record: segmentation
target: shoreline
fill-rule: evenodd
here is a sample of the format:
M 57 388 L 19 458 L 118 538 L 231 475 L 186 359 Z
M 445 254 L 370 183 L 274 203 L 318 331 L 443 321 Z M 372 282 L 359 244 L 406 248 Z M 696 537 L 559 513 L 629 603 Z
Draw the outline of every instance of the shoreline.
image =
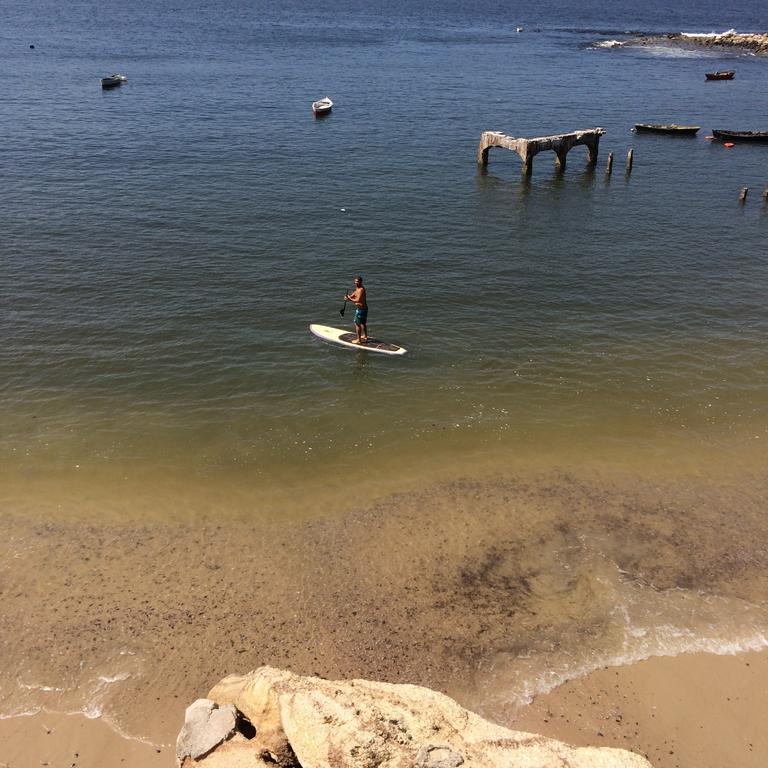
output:
M 670 657 L 654 657 L 625 667 L 600 669 L 583 678 L 571 681 L 549 693 L 539 696 L 522 711 L 511 727 L 532 731 L 580 746 L 590 745 L 622 747 L 642 754 L 657 768 L 723 768 L 728 765 L 743 768 L 762 768 L 768 760 L 768 734 L 764 727 L 764 714 L 768 706 L 768 650 L 727 656 L 697 653 Z
M 52 712 L 43 712 L 33 715 L 21 715 L 0 720 L 0 768 L 29 768 L 33 766 L 66 766 L 70 768 L 123 768 L 127 766 L 141 766 L 170 768 L 173 764 L 173 742 L 176 736 L 168 730 L 169 744 L 156 745 L 122 736 L 101 718 L 89 718 L 82 714 L 67 714 Z M 183 721 L 183 708 L 180 707 L 179 730 Z
M 647 757 L 655 768 L 722 768 L 731 764 L 747 768 L 762 768 L 768 758 L 768 734 L 762 726 L 762 714 L 768 706 L 768 650 L 727 656 L 700 653 L 647 659 L 624 667 L 608 667 L 564 684 L 549 693 L 538 696 L 505 726 L 554 738 L 575 746 L 607 746 L 627 749 Z M 48 712 L 0 720 L 1 767 L 22 768 L 34 765 L 66 765 L 72 768 L 122 768 L 127 765 L 168 766 L 172 764 L 175 738 L 183 723 L 184 709 L 191 701 L 167 700 L 157 706 L 165 714 L 162 744 L 156 745 L 122 737 L 102 720 Z
M 100 520 L 31 520 L 0 514 L 0 574 L 2 578 L 0 714 L 26 711 L 101 712 L 116 730 L 162 746 L 178 732 L 184 708 L 228 674 L 266 665 L 316 677 L 416 684 L 447 693 L 465 707 L 506 726 L 525 708 L 509 694 L 549 689 L 548 684 L 618 660 L 679 653 L 694 647 L 729 648 L 764 635 L 768 622 L 768 535 L 764 522 L 765 477 L 746 472 L 729 478 L 575 471 L 488 477 L 464 477 L 389 496 L 356 511 L 325 518 L 232 520 L 220 515 L 184 523 Z M 39 718 L 0 721 L 1 730 L 20 731 Z

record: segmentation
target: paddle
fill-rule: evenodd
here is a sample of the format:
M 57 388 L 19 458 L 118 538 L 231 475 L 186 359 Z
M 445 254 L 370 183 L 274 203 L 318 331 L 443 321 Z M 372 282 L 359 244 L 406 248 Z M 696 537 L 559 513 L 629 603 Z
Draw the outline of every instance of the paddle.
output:
M 345 297 L 344 303 L 341 309 L 340 308 L 339 313 L 342 317 L 344 316 L 347 303 L 347 299 Z M 350 295 L 348 293 L 344 295 Z

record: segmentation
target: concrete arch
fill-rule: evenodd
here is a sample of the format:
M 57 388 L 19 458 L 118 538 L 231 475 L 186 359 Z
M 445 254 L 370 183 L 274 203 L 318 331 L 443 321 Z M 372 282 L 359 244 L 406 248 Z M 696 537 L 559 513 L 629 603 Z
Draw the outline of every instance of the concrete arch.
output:
M 588 165 L 595 165 L 597 161 L 600 137 L 606 132 L 601 127 L 593 129 L 551 136 L 527 139 L 512 137 L 496 131 L 486 131 L 481 134 L 477 155 L 477 163 L 483 166 L 487 166 L 490 147 L 497 147 L 509 149 L 517 153 L 521 158 L 523 165 L 523 173 L 529 176 L 532 172 L 533 157 L 540 152 L 548 150 L 554 151 L 556 156 L 556 167 L 561 171 L 565 170 L 567 154 L 574 146 L 583 145 L 588 148 Z

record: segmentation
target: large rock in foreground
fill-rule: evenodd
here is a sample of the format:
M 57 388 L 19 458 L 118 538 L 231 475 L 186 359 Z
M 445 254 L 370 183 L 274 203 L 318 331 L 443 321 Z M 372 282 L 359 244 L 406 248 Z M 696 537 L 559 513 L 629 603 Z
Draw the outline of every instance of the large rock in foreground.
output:
M 264 666 L 248 675 L 226 677 L 207 696 L 221 709 L 234 704 L 239 725 L 236 734 L 197 759 L 187 755 L 180 764 L 187 768 L 198 765 L 208 768 L 261 768 L 265 766 L 288 768 L 490 768 L 651 768 L 646 759 L 625 750 L 609 748 L 574 748 L 555 740 L 495 725 L 466 710 L 445 695 L 417 686 L 379 683 L 362 680 L 330 681 L 298 675 Z M 185 726 L 186 739 L 191 737 L 189 722 Z

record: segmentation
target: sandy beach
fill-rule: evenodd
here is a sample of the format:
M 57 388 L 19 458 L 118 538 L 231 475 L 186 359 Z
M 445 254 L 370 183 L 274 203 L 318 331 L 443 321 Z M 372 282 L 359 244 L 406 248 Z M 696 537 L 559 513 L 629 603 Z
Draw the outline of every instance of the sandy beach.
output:
M 531 705 L 523 710 L 512 726 L 548 735 L 579 746 L 592 745 L 623 747 L 644 755 L 658 768 L 725 768 L 729 767 L 758 768 L 768 762 L 768 733 L 765 727 L 765 718 L 768 711 L 768 652 L 725 656 L 696 654 L 650 659 L 627 667 L 607 668 L 566 684 L 549 694 L 539 696 Z
M 550 472 L 539 476 L 460 479 L 388 498 L 337 518 L 249 523 L 218 518 L 187 524 L 87 520 L 54 522 L 7 515 L 2 518 L 2 712 L 2 762 L 10 766 L 168 764 L 185 707 L 226 675 L 267 664 L 330 679 L 363 678 L 423 685 L 445 692 L 489 719 L 579 744 L 609 742 L 645 753 L 659 766 L 723 766 L 726 755 L 738 755 L 737 765 L 758 765 L 768 754 L 759 726 L 768 687 L 767 655 L 678 655 L 693 649 L 760 647 L 767 618 L 761 600 L 765 586 L 764 482 L 759 478 L 633 478 L 620 474 Z M 660 652 L 675 656 L 622 665 Z M 550 689 L 526 706 L 528 695 Z M 707 745 L 719 733 L 718 748 Z
M 539 696 L 510 723 L 509 727 L 539 733 L 579 746 L 616 746 L 644 754 L 657 768 L 762 768 L 768 759 L 768 737 L 765 727 L 765 713 L 768 709 L 768 651 L 727 656 L 700 654 L 650 659 L 627 667 L 607 668 L 564 685 L 549 694 Z M 125 766 L 168 766 L 173 764 L 173 742 L 184 716 L 179 700 L 167 700 L 158 705 L 162 723 L 161 746 L 124 739 L 98 719 L 47 713 L 0 721 L 1 763 L 9 768 L 24 768 L 43 765 L 73 768 L 121 768 Z
M 147 766 L 151 768 L 174 765 L 174 757 L 172 749 L 124 738 L 99 719 L 89 719 L 82 715 L 66 715 L 50 713 L 41 713 L 34 716 L 12 718 L 0 721 L 0 766 L 11 768 L 29 768 L 43 766 L 74 768 L 124 768 L 128 766 Z M 175 738 L 172 725 L 168 723 L 168 740 Z

